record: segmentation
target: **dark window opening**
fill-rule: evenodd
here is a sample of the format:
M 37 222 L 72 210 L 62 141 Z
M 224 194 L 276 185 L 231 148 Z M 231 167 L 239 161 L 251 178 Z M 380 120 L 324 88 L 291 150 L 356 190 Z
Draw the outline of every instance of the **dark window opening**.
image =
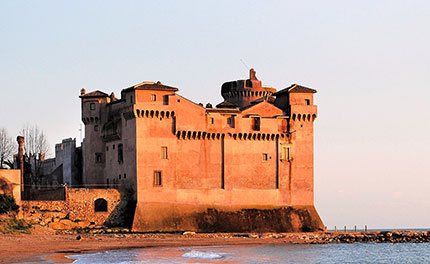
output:
M 267 153 L 263 153 L 262 156 L 262 161 L 268 161 L 268 154 Z
M 210 119 L 210 124 L 214 124 L 214 118 L 212 116 Z
M 310 99 L 305 99 L 305 103 L 306 105 L 310 105 Z
M 163 98 L 163 103 L 164 105 L 168 105 L 169 103 L 169 96 L 168 95 L 164 95 Z
M 124 177 L 122 178 L 126 179 L 126 174 L 124 172 Z
M 98 198 L 100 199 L 95 200 L 94 204 L 95 212 L 107 212 L 108 208 L 108 204 L 106 200 L 102 198 Z
M 130 103 L 133 104 L 133 96 L 130 96 Z
M 156 96 L 157 95 L 153 94 L 151 96 L 151 101 L 156 101 Z
M 252 120 L 252 129 L 258 131 L 260 130 L 260 117 L 253 117 Z
M 118 161 L 119 163 L 123 163 L 123 144 L 118 144 Z
M 95 110 L 95 103 L 90 103 L 90 110 Z
M 96 157 L 96 163 L 102 163 L 102 153 L 95 153 Z
M 115 145 L 114 146 L 113 144 L 112 149 L 115 149 Z
M 106 151 L 109 151 L 109 147 L 107 145 L 106 147 Z
M 121 174 L 119 174 L 119 179 L 121 179 Z
M 154 171 L 154 186 L 162 186 L 162 175 L 161 171 Z

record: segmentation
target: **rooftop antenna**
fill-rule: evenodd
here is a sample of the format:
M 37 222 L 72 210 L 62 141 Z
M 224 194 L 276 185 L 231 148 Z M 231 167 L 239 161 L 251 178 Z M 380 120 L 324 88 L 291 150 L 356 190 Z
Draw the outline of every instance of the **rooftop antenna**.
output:
M 251 70 L 250 69 L 242 59 L 240 59 L 240 60 L 244 66 L 245 66 L 247 70 Z

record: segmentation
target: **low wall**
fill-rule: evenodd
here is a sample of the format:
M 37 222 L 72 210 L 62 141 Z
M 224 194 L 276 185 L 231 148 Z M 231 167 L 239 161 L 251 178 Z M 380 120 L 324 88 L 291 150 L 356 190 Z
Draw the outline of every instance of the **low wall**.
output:
M 288 206 L 284 207 L 256 206 L 245 208 L 224 207 L 211 205 L 203 206 L 185 204 L 151 203 L 146 203 L 138 202 L 133 225 L 133 231 L 185 231 L 208 232 L 302 232 L 321 231 L 325 228 L 314 206 Z
M 20 181 L 20 170 L 10 170 L 0 169 L 0 194 L 4 194 L 11 195 L 15 198 L 15 201 L 19 204 L 21 200 Z
M 118 190 L 114 189 L 104 189 L 66 188 L 66 200 L 62 201 L 34 201 L 26 200 L 21 202 L 23 216 L 25 219 L 52 226 L 56 229 L 66 229 L 76 227 L 86 227 L 91 225 L 107 225 L 118 222 L 116 219 L 120 218 L 118 207 L 120 200 L 120 194 Z M 96 200 L 101 199 L 107 202 L 106 210 L 96 211 Z

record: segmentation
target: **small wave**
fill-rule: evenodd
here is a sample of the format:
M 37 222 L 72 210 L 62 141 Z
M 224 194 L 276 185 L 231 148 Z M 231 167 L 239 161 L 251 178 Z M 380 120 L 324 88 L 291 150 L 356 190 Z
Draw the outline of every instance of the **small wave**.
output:
M 219 253 L 211 252 L 200 251 L 194 250 L 190 250 L 192 251 L 183 254 L 182 257 L 186 258 L 199 259 L 209 260 L 212 259 L 219 259 L 223 258 L 223 255 Z

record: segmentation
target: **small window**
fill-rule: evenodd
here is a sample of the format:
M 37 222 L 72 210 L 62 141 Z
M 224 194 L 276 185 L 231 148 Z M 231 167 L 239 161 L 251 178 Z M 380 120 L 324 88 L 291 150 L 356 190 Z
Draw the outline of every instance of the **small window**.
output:
M 95 103 L 90 103 L 90 110 L 95 110 Z
M 109 180 L 107 177 L 106 182 L 107 187 L 109 187 L 109 183 L 110 185 Z
M 156 96 L 157 95 L 153 94 L 151 96 L 151 101 L 156 101 Z
M 167 146 L 162 146 L 161 149 L 161 159 L 168 159 L 168 151 Z
M 235 126 L 235 116 L 231 116 L 227 119 L 227 123 L 229 127 L 234 128 Z
M 99 126 L 97 125 L 94 126 L 94 131 L 99 131 Z
M 288 161 L 292 160 L 291 159 L 290 154 L 290 146 L 282 146 L 281 160 Z
M 252 129 L 256 131 L 259 131 L 260 129 L 260 117 L 253 117 L 252 120 Z
M 210 119 L 210 124 L 214 124 L 214 118 L 212 116 Z
M 119 174 L 119 179 L 121 179 L 121 174 Z
M 126 179 L 126 175 L 127 176 L 124 172 L 124 177 L 122 178 Z
M 113 144 L 112 149 L 115 149 L 115 145 L 114 146 Z
M 123 163 L 123 144 L 118 144 L 118 161 L 119 163 Z
M 101 198 L 100 198 L 96 200 L 95 200 L 94 204 L 95 212 L 107 212 L 108 206 L 107 201 L 105 199 Z
M 133 104 L 133 96 L 130 96 L 130 103 Z
M 168 105 L 169 103 L 169 96 L 168 95 L 164 95 L 163 98 L 163 103 L 164 105 Z
M 109 151 L 109 147 L 107 145 L 106 147 L 106 151 Z
M 305 99 L 305 105 L 310 105 L 310 99 Z
M 268 161 L 268 154 L 267 153 L 263 153 L 262 156 L 262 161 Z
M 154 186 L 162 186 L 162 172 L 160 171 L 154 171 Z
M 96 157 L 96 163 L 102 163 L 102 153 L 95 153 Z

